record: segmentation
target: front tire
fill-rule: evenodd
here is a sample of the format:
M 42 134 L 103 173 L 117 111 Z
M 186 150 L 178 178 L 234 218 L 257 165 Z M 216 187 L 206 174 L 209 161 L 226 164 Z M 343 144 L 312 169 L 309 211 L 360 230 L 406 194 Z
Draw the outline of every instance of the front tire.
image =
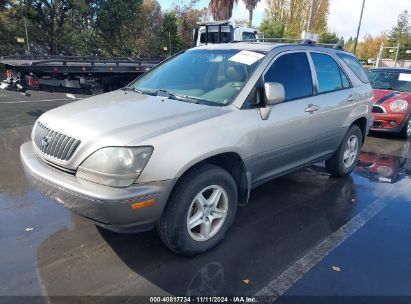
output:
M 406 121 L 404 126 L 401 132 L 401 136 L 406 139 L 410 139 L 411 137 L 411 114 Z
M 238 197 L 236 184 L 232 176 L 225 170 L 215 165 L 209 164 L 204 164 L 188 172 L 176 186 L 167 204 L 160 221 L 157 226 L 158 233 L 165 245 L 173 251 L 180 254 L 191 256 L 204 252 L 214 247 L 223 239 L 226 232 L 232 224 L 236 214 Z
M 353 171 L 356 166 L 360 153 L 363 140 L 362 133 L 360 129 L 357 125 L 352 125 L 349 129 L 344 138 L 340 146 L 333 156 L 325 162 L 327 170 L 334 176 L 338 177 L 342 177 L 348 175 Z

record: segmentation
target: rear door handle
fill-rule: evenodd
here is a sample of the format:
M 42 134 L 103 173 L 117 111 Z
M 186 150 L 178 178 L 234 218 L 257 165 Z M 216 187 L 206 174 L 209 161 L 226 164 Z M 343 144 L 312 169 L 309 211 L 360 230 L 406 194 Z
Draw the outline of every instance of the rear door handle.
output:
M 352 102 L 356 101 L 357 99 L 354 95 L 350 94 L 347 99 L 347 101 Z
M 305 108 L 305 112 L 307 112 L 311 114 L 315 113 L 314 112 L 319 110 L 319 106 L 318 105 L 310 104 Z

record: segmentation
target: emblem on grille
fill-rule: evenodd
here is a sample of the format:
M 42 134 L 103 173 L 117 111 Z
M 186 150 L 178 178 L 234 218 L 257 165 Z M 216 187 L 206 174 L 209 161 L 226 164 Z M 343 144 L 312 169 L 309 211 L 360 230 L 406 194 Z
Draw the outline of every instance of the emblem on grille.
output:
M 49 142 L 49 138 L 48 137 L 44 137 L 41 139 L 41 143 L 42 147 L 47 147 Z

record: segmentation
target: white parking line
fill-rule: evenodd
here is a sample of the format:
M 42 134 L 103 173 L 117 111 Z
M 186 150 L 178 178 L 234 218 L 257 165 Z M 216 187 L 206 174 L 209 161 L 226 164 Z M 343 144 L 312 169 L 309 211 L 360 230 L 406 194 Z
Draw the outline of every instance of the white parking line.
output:
M 274 301 L 279 297 L 293 285 L 306 273 L 336 248 L 345 240 L 352 235 L 374 217 L 388 205 L 389 200 L 377 199 L 361 212 L 340 228 L 335 232 L 326 238 L 300 259 L 278 276 L 275 278 L 267 285 L 254 295 L 257 296 L 264 296 L 269 298 L 270 302 Z
M 0 104 L 11 104 L 26 103 L 43 102 L 60 101 L 69 101 L 80 100 L 84 98 L 77 98 L 75 99 L 52 99 L 38 100 L 14 101 L 0 102 Z

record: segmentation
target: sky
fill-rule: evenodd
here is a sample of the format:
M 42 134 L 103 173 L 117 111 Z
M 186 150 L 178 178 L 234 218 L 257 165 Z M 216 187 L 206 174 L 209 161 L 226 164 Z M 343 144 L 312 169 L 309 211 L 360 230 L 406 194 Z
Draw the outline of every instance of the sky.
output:
M 411 15 L 411 0 L 365 0 L 365 4 L 362 24 L 360 34 L 360 40 L 367 34 L 375 36 L 386 30 L 390 30 L 396 23 L 397 18 L 400 13 L 407 9 Z M 329 0 L 330 4 L 328 22 L 328 29 L 332 32 L 336 32 L 338 36 L 342 36 L 347 40 L 350 36 L 355 37 L 361 9 L 362 0 Z M 242 0 L 239 0 L 237 5 L 234 7 L 232 19 L 248 19 L 248 13 Z M 266 6 L 266 0 L 261 0 L 254 11 L 254 17 L 253 26 L 259 26 L 264 15 L 264 10 Z M 170 9 L 175 1 L 159 0 L 163 9 Z M 206 7 L 209 1 L 205 0 L 200 0 L 195 7 L 199 8 Z

